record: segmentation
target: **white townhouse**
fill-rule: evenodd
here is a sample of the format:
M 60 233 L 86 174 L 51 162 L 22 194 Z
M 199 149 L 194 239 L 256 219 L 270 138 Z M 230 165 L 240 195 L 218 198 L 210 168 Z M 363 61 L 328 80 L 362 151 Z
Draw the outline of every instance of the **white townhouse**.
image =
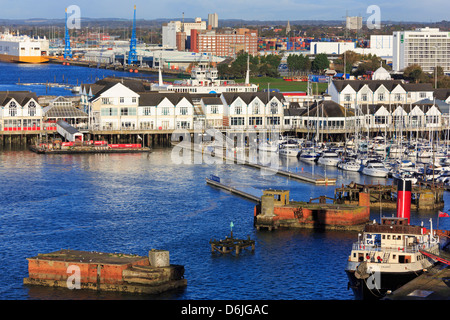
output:
M 434 128 L 441 127 L 443 123 L 442 113 L 438 106 L 434 104 L 399 104 L 387 105 L 380 104 L 376 105 L 372 105 L 358 109 L 359 113 L 357 114 L 361 120 L 361 125 L 367 128 L 380 130 L 389 129 L 398 130 L 407 129 Z
M 189 94 L 169 93 L 146 92 L 140 94 L 140 98 L 138 112 L 139 124 L 138 128 L 144 130 L 163 130 L 186 129 L 193 129 L 194 125 L 194 105 Z
M 34 131 L 43 129 L 42 128 L 43 107 L 39 104 L 37 95 L 35 93 L 27 91 L 0 91 L 0 131 Z
M 89 100 L 89 114 L 92 128 L 99 130 L 136 130 L 138 123 L 137 111 L 139 102 L 139 94 L 135 92 L 123 84 L 119 82 L 109 86 L 106 86 Z
M 373 104 L 408 104 L 417 102 L 421 100 L 428 99 L 432 100 L 434 91 L 431 84 L 417 84 L 405 83 L 400 80 L 334 80 L 329 85 L 327 91 L 333 101 L 344 106 L 345 108 L 354 110 L 357 106 L 361 106 Z
M 284 114 L 284 106 L 285 100 L 282 94 L 278 93 L 254 92 L 256 93 L 224 93 L 220 96 L 225 107 L 224 112 L 224 127 L 228 124 L 230 128 L 268 128 L 279 127 L 283 124 Z
M 205 117 L 206 124 L 205 124 L 207 128 L 221 128 L 225 126 L 225 123 L 227 126 L 230 124 L 226 123 L 228 119 L 225 115 L 225 110 L 226 110 L 225 106 L 220 97 L 213 96 L 215 97 L 203 97 L 200 102 L 201 108 L 203 113 Z M 224 118 L 226 120 L 224 125 Z

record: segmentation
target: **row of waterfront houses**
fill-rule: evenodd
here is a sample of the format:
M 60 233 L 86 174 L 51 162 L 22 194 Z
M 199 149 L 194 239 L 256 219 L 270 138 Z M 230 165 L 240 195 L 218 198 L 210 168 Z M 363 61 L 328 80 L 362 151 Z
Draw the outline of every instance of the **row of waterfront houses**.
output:
M 194 123 L 200 123 L 203 128 L 232 129 L 278 129 L 282 131 L 309 130 L 325 130 L 329 132 L 359 128 L 363 130 L 422 129 L 447 127 L 449 123 L 449 112 L 450 90 L 434 90 L 431 86 L 420 84 L 408 84 L 395 80 L 366 81 L 354 80 L 338 80 L 330 83 L 327 94 L 311 97 L 305 97 L 304 101 L 291 102 L 282 93 L 266 92 L 206 94 L 195 94 L 151 91 L 145 82 L 139 80 L 107 78 L 92 84 L 81 85 L 80 108 L 73 107 L 71 100 L 61 97 L 52 100 L 44 105 L 38 102 L 44 100 L 31 92 L 0 92 L 0 128 L 1 132 L 54 130 L 56 121 L 60 118 L 81 129 L 97 131 L 169 131 L 177 129 L 194 129 Z

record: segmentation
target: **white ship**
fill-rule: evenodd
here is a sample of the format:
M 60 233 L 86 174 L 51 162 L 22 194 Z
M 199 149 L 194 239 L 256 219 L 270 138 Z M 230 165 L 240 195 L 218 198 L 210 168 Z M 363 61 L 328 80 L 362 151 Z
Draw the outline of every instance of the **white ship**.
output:
M 17 35 L 6 32 L 0 34 L 0 61 L 19 63 L 26 63 L 37 64 L 49 62 L 48 52 L 49 54 L 49 41 L 45 38 L 33 38 L 23 35 Z
M 217 68 L 210 66 L 209 63 L 200 63 L 195 67 L 191 69 L 191 79 L 178 80 L 173 83 L 165 84 L 162 79 L 162 72 L 160 67 L 159 70 L 159 82 L 151 85 L 151 91 L 162 91 L 197 94 L 214 93 L 220 94 L 230 92 L 242 93 L 245 92 L 257 92 L 259 87 L 258 85 L 249 83 L 249 65 L 248 67 L 246 79 L 244 83 L 237 83 L 232 80 L 222 80 L 218 79 L 218 72 Z
M 432 219 L 430 219 L 430 230 L 422 226 L 409 224 L 410 217 L 411 183 L 407 181 L 398 181 L 398 196 L 397 217 L 383 217 L 379 224 L 375 221 L 366 225 L 362 234 L 358 234 L 358 242 L 354 243 L 345 270 L 349 279 L 349 286 L 353 291 L 356 299 L 379 299 L 420 275 L 426 269 L 434 265 L 436 261 L 431 257 L 440 255 L 440 240 L 432 226 Z

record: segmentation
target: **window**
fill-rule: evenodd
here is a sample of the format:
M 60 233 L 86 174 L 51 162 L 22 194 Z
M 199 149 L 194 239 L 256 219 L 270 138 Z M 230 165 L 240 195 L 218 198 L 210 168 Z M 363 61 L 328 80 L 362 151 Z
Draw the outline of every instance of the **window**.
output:
M 367 94 L 362 94 L 361 99 L 363 101 L 367 101 L 368 97 L 367 98 Z
M 395 93 L 394 100 L 397 101 L 401 101 L 401 94 L 397 93 L 396 95 Z
M 274 101 L 272 101 L 270 106 L 271 108 L 271 114 L 275 114 L 278 113 L 278 103 Z
M 250 117 L 249 120 L 249 125 L 253 126 L 258 125 L 262 125 L 263 123 L 262 117 Z
M 219 109 L 218 106 L 211 106 L 211 114 L 217 114 L 219 113 Z
M 268 117 L 267 120 L 267 125 L 280 125 L 280 117 Z
M 136 115 L 136 108 L 132 108 L 124 107 L 126 108 L 121 108 L 121 116 L 131 116 Z
M 183 115 L 187 115 L 188 113 L 188 108 L 186 107 L 180 107 L 180 114 Z
M 102 104 L 108 105 L 106 104 L 111 104 L 109 98 L 102 98 Z
M 231 117 L 231 124 L 232 126 L 237 125 L 245 125 L 245 121 L 244 117 Z
M 124 97 L 120 97 L 120 103 L 123 104 L 124 102 Z
M 101 111 L 101 115 L 104 116 L 116 116 L 118 115 L 118 111 L 117 108 L 102 108 Z
M 151 115 L 151 107 L 144 107 L 143 110 L 143 115 L 147 116 Z
M 137 101 L 137 98 L 136 97 L 132 97 L 132 102 L 134 105 Z
M 242 106 L 240 105 L 236 105 L 235 108 L 235 114 L 239 114 L 238 115 L 242 114 Z
M 9 106 L 9 114 L 12 118 L 13 117 L 17 116 L 17 106 L 15 102 L 13 101 L 12 101 Z
M 253 107 L 253 114 L 259 114 L 260 110 L 260 107 L 258 102 L 254 102 Z
M 162 115 L 168 115 L 170 114 L 170 110 L 169 107 L 163 107 L 162 110 Z
M 380 93 L 379 95 L 378 93 L 378 100 L 380 101 L 384 101 L 384 93 Z
M 36 105 L 32 100 L 29 104 L 28 109 L 29 116 L 35 116 L 36 114 Z

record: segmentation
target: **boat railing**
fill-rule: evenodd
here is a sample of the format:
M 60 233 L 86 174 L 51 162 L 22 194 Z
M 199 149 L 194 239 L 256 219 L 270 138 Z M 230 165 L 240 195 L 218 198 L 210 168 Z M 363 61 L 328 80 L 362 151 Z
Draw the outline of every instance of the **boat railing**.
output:
M 367 245 L 360 241 L 352 244 L 352 250 L 358 250 L 370 252 L 377 252 L 400 253 L 417 253 L 421 250 L 426 250 L 431 248 L 435 246 L 435 243 L 424 243 L 404 246 L 404 245 L 394 247 L 390 247 L 374 245 Z

